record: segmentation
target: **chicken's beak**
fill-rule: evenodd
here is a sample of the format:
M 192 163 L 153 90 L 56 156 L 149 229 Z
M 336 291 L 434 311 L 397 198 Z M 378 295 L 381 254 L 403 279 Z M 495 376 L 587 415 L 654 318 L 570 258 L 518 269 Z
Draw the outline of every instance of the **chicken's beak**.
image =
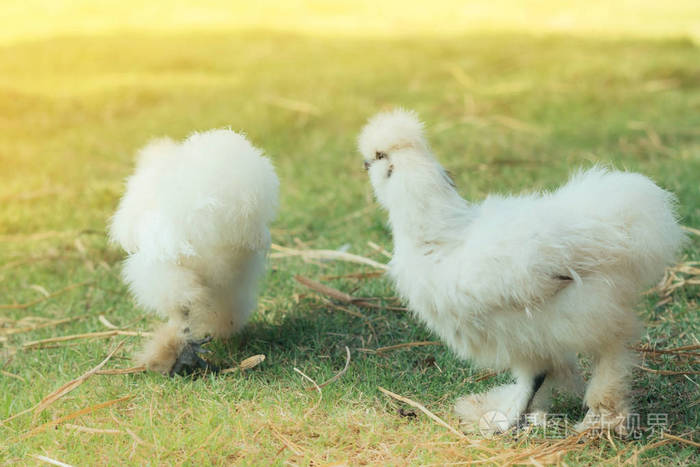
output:
M 370 164 L 368 161 L 364 161 L 364 167 L 365 171 L 368 171 L 369 170 Z

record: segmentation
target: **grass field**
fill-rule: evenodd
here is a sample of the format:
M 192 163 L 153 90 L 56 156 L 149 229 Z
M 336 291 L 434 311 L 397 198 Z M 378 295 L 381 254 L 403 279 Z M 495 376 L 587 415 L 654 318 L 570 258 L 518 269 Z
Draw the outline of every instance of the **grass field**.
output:
M 197 11 L 178 7 L 171 16 L 159 14 L 156 7 L 140 16 L 135 2 L 106 2 L 100 11 L 89 2 L 58 3 L 35 0 L 22 7 L 2 4 L 0 14 L 7 22 L 0 39 L 0 420 L 34 407 L 47 395 L 94 367 L 124 341 L 104 368 L 128 368 L 141 336 L 92 337 L 28 346 L 34 340 L 110 330 L 100 317 L 126 331 L 149 331 L 157 320 L 136 309 L 118 275 L 123 253 L 106 242 L 105 226 L 118 201 L 136 149 L 155 136 L 184 137 L 193 131 L 224 126 L 243 131 L 274 160 L 282 184 L 280 214 L 272 229 L 275 244 L 302 249 L 339 248 L 380 261 L 388 259 L 368 245 L 370 241 L 392 250 L 385 216 L 374 201 L 354 143 L 367 116 L 398 104 L 418 111 L 426 122 L 432 145 L 464 196 L 478 201 L 488 193 L 555 187 L 574 169 L 598 162 L 644 173 L 678 195 L 683 225 L 700 229 L 700 12 L 692 2 L 614 2 L 578 2 L 554 15 L 542 1 L 526 15 L 514 10 L 517 1 L 476 2 L 453 18 L 448 12 L 455 2 L 430 2 L 438 14 L 396 6 L 398 19 L 383 28 L 364 1 L 352 15 L 351 3 L 295 2 L 286 13 L 250 7 L 242 15 L 223 14 L 225 2 L 210 1 Z M 266 354 L 266 361 L 250 371 L 196 379 L 164 377 L 156 374 L 94 375 L 40 412 L 30 411 L 0 425 L 0 463 L 38 464 L 40 455 L 74 465 L 102 464 L 383 465 L 466 463 L 491 458 L 490 463 L 621 463 L 697 465 L 700 415 L 697 353 L 642 354 L 644 367 L 683 374 L 635 373 L 633 393 L 642 424 L 649 428 L 655 414 L 666 414 L 665 432 L 686 442 L 646 430 L 641 440 L 597 439 L 564 443 L 535 432 L 529 436 L 461 439 L 419 412 L 380 393 L 379 386 L 419 402 L 454 427 L 458 424 L 450 409 L 456 397 L 508 380 L 508 375 L 489 376 L 436 345 L 375 353 L 372 348 L 437 339 L 405 312 L 333 305 L 293 280 L 297 273 L 358 296 L 382 297 L 381 303 L 396 305 L 391 285 L 384 277 L 334 278 L 371 269 L 355 264 L 272 257 L 256 316 L 240 336 L 212 345 L 214 361 L 229 367 L 254 354 Z M 697 269 L 677 272 L 677 287 L 667 298 L 652 292 L 638 306 L 647 327 L 640 344 L 663 350 L 698 344 L 698 284 Z M 321 384 L 344 368 L 346 345 L 352 354 L 347 373 L 318 392 L 294 368 Z M 580 401 L 561 398 L 556 409 L 576 421 L 583 415 Z M 700 237 L 692 233 L 681 262 L 700 261 Z M 469 13 L 480 11 L 479 22 L 471 24 Z M 399 409 L 417 412 L 417 417 L 400 415 Z M 380 18 L 391 18 L 392 10 L 384 7 Z

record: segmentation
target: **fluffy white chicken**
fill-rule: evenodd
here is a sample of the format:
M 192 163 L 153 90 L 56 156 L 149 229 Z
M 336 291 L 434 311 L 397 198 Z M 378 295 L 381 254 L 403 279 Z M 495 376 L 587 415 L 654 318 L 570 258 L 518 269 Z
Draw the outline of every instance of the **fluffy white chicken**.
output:
M 277 208 L 279 183 L 271 162 L 243 136 L 235 132 L 221 129 L 194 134 L 181 143 L 168 139 L 155 140 L 140 150 L 135 171 L 127 181 L 126 191 L 111 222 L 110 237 L 128 253 L 123 269 L 123 276 L 138 304 L 169 320 L 159 328 L 137 357 L 147 368 L 169 374 L 186 374 L 198 369 L 216 369 L 198 356 L 205 351 L 200 347 L 210 339 L 228 337 L 245 324 L 257 303 L 257 284 L 264 269 L 265 258 L 270 244 L 268 225 L 273 219 Z
M 377 200 L 388 212 L 395 246 L 389 274 L 414 313 L 460 357 L 494 369 L 511 371 L 517 382 L 459 399 L 454 407 L 466 429 L 501 431 L 517 424 L 524 413 L 539 414 L 541 423 L 554 387 L 580 387 L 576 365 L 576 352 L 592 355 L 595 366 L 583 399 L 589 410 L 579 428 L 613 428 L 622 433 L 629 408 L 627 381 L 635 358 L 627 346 L 638 338 L 641 329 L 634 308 L 641 290 L 658 280 L 679 249 L 684 237 L 674 214 L 675 197 L 642 175 L 595 168 L 575 174 L 567 184 L 553 192 L 506 197 L 494 195 L 479 203 L 470 203 L 461 198 L 442 166 L 436 161 L 423 134 L 423 126 L 414 113 L 398 110 L 373 116 L 357 139 Z

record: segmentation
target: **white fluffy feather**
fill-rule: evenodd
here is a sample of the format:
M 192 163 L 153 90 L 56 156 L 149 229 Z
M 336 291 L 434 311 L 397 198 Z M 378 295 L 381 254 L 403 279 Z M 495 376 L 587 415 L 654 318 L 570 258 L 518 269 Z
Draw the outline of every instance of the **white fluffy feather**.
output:
M 626 412 L 625 381 L 632 357 L 625 346 L 638 337 L 639 325 L 633 309 L 641 290 L 657 281 L 674 258 L 684 237 L 674 214 L 675 197 L 640 174 L 611 171 L 598 167 L 577 173 L 557 191 L 516 196 L 490 196 L 481 203 L 468 203 L 460 197 L 446 173 L 433 156 L 424 137 L 423 128 L 414 113 L 398 110 L 373 117 L 359 136 L 359 144 L 378 202 L 388 210 L 394 239 L 394 253 L 389 270 L 397 289 L 420 319 L 462 357 L 491 368 L 512 370 L 518 381 L 516 388 L 532 386 L 532 378 L 545 371 L 548 383 L 556 382 L 558 375 L 571 375 L 572 354 L 581 352 L 593 355 L 598 365 L 586 395 L 586 404 L 598 415 L 618 416 Z M 484 395 L 459 403 L 456 410 L 468 425 L 490 410 L 520 414 L 529 396 L 526 389 L 515 402 L 506 402 L 495 389 L 488 398 Z
M 139 305 L 186 327 L 192 336 L 226 337 L 244 325 L 256 304 L 258 280 L 264 268 L 265 256 L 270 244 L 268 225 L 274 218 L 277 205 L 279 183 L 273 167 L 269 160 L 243 136 L 230 130 L 213 130 L 194 134 L 181 143 L 166 139 L 153 141 L 140 151 L 136 170 L 127 181 L 126 191 L 111 222 L 110 237 L 130 254 L 124 264 L 123 275 Z

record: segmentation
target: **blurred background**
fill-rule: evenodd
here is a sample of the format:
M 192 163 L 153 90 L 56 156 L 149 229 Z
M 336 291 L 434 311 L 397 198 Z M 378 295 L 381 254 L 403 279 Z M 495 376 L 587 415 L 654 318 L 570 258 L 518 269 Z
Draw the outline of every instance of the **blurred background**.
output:
M 535 0 L 524 2 L 516 0 L 441 0 L 429 2 L 406 2 L 395 0 L 379 2 L 364 0 L 294 0 L 282 1 L 262 0 L 254 2 L 214 0 L 188 1 L 83 0 L 65 1 L 36 0 L 18 1 L 3 1 L 3 26 L 0 36 L 5 42 L 68 35 L 87 35 L 131 31 L 167 32 L 269 30 L 325 35 L 375 36 L 388 37 L 400 35 L 449 35 L 488 31 L 496 32 L 515 31 L 540 34 L 555 33 L 617 37 L 623 36 L 652 37 L 685 36 L 696 40 L 700 36 L 699 7 L 695 0 L 654 1 L 650 0 Z
M 0 166 L 0 233 L 14 234 L 70 228 L 102 229 L 121 192 L 121 181 L 131 168 L 133 151 L 154 136 L 184 137 L 192 131 L 224 126 L 244 131 L 276 160 L 283 180 L 283 222 L 305 228 L 322 227 L 317 220 L 339 218 L 368 196 L 362 173 L 358 173 L 354 137 L 367 117 L 381 109 L 399 105 L 416 109 L 427 120 L 435 147 L 469 196 L 481 197 L 490 189 L 517 190 L 534 183 L 552 185 L 576 165 L 600 161 L 645 170 L 681 193 L 689 188 L 674 175 L 689 172 L 668 161 L 697 159 L 700 5 L 696 0 L 585 0 L 520 2 L 516 0 L 404 2 L 336 1 L 229 1 L 29 0 L 1 2 L 0 9 Z M 357 182 L 329 191 L 328 177 L 355 177 Z

